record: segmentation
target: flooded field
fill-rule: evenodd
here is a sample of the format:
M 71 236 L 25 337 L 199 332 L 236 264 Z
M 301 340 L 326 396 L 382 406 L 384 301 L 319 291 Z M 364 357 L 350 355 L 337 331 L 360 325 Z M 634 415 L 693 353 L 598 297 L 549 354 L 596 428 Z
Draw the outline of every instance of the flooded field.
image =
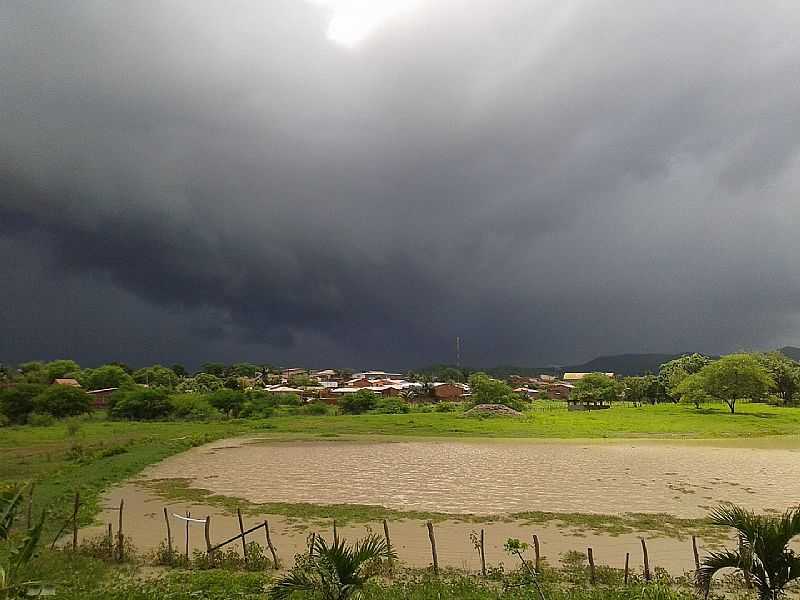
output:
M 682 517 L 704 517 L 709 507 L 728 500 L 757 510 L 784 509 L 800 500 L 800 454 L 797 449 L 640 442 L 576 443 L 528 441 L 414 441 L 369 443 L 341 441 L 260 443 L 253 440 L 230 440 L 193 449 L 146 470 L 143 478 L 189 478 L 193 486 L 259 503 L 372 504 L 394 509 L 484 515 L 534 511 L 616 514 L 627 512 L 663 512 Z

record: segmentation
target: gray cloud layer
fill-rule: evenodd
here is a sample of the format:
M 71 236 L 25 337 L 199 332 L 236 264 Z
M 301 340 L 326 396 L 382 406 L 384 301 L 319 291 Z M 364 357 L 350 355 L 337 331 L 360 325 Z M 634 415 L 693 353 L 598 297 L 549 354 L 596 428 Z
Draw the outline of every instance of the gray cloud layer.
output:
M 325 40 L 326 11 L 302 0 L 108 3 L 83 0 L 71 3 L 12 1 L 0 5 L 0 275 L 7 290 L 0 297 L 0 361 L 67 354 L 92 362 L 117 357 L 136 362 L 223 359 L 346 365 L 412 365 L 452 359 L 453 338 L 462 335 L 468 363 L 483 364 L 570 361 L 618 351 L 732 350 L 793 342 L 798 336 L 800 184 L 800 8 L 793 2 L 438 1 L 428 3 L 385 26 L 355 50 Z

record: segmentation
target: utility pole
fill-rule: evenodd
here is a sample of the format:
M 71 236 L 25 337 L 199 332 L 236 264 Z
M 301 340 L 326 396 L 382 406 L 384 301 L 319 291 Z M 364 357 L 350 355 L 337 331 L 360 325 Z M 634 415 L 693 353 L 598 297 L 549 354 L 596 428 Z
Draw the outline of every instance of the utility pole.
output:
M 456 350 L 457 366 L 460 370 L 461 366 L 461 347 L 460 336 L 456 336 Z

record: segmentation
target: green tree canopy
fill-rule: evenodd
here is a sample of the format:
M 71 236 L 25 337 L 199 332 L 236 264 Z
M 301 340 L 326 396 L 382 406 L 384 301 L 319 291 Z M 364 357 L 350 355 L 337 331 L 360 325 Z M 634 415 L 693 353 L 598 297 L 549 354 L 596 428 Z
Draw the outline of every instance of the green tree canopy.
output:
M 349 414 L 360 414 L 372 409 L 377 405 L 377 397 L 371 390 L 362 389 L 357 392 L 345 395 L 339 399 L 338 404 L 343 412 Z
M 87 390 L 91 390 L 127 387 L 133 385 L 134 379 L 120 366 L 108 364 L 94 369 L 86 369 L 80 372 L 78 379 L 82 386 Z
M 220 389 L 208 395 L 208 399 L 211 405 L 222 412 L 231 414 L 237 416 L 246 398 L 245 394 L 240 391 L 231 389 Z
M 735 403 L 740 400 L 758 400 L 764 398 L 770 390 L 774 387 L 774 383 L 768 372 L 753 355 L 746 354 L 732 354 L 723 357 L 705 366 L 698 374 L 700 381 L 697 385 L 702 385 L 702 389 L 713 399 L 723 402 L 729 407 L 731 414 L 735 413 Z
M 678 396 L 682 402 L 691 403 L 698 409 L 705 403 L 713 401 L 713 398 L 706 389 L 704 379 L 700 373 L 695 373 L 684 378 L 674 391 Z
M 768 371 L 775 385 L 775 390 L 779 398 L 785 403 L 790 403 L 797 399 L 798 394 L 800 391 L 800 364 L 780 352 L 758 353 L 755 356 L 761 366 Z
M 133 375 L 134 380 L 138 383 L 152 387 L 158 387 L 162 388 L 173 389 L 177 383 L 177 377 L 172 369 L 171 369 L 158 364 L 139 369 Z
M 697 353 L 684 355 L 661 365 L 659 372 L 658 379 L 671 399 L 676 402 L 680 400 L 680 395 L 677 391 L 677 388 L 685 378 L 700 371 L 711 362 L 710 358 L 704 355 Z
M 91 397 L 82 389 L 66 385 L 50 385 L 33 399 L 33 408 L 35 412 L 49 414 L 57 418 L 60 418 L 87 413 L 91 410 Z
M 518 395 L 514 393 L 512 388 L 504 382 L 490 377 L 485 373 L 481 372 L 477 372 L 472 374 L 469 379 L 469 383 L 471 390 L 471 400 L 475 405 L 484 404 L 502 404 L 516 409 L 521 408 L 521 400 Z
M 620 387 L 616 381 L 610 377 L 602 373 L 589 373 L 581 379 L 577 381 L 571 395 L 571 398 L 579 401 L 600 401 L 613 402 L 619 398 Z
M 136 388 L 127 390 L 119 390 L 112 395 L 110 403 L 111 413 L 114 418 L 137 420 L 151 420 L 166 417 L 170 412 L 172 408 L 167 391 L 163 389 Z
M 23 383 L 8 388 L 0 389 L 0 414 L 4 415 L 10 423 L 17 424 L 23 424 L 27 421 L 28 416 L 34 409 L 33 399 L 44 391 L 45 387 L 43 384 L 31 384 Z

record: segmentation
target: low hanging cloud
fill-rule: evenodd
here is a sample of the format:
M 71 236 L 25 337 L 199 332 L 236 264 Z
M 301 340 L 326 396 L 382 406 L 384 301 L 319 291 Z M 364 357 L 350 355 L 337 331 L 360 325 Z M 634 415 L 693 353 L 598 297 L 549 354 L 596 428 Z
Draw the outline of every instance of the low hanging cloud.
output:
M 464 361 L 475 365 L 566 362 L 622 351 L 724 351 L 786 344 L 798 339 L 800 220 L 800 85 L 800 7 L 791 2 L 643 3 L 514 0 L 414 2 L 348 46 L 328 39 L 332 4 L 298 0 L 113 4 L 84 0 L 72 3 L 7 2 L 0 9 L 0 276 L 8 291 L 0 296 L 0 362 L 69 354 L 89 363 L 119 358 L 135 362 L 233 360 L 344 366 L 411 366 L 453 359 L 455 335 L 464 338 Z

